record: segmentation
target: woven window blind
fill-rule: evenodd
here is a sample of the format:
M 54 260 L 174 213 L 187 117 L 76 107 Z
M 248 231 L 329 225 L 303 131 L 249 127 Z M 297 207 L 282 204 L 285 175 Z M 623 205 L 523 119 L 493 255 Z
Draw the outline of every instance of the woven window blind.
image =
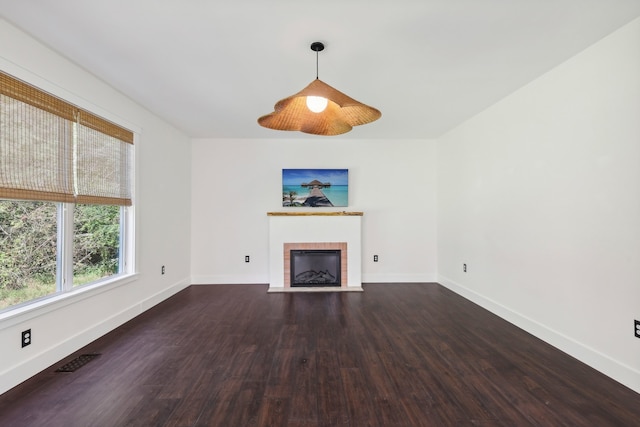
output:
M 131 205 L 133 138 L 132 132 L 10 76 L 0 71 L 0 198 L 102 204 Z

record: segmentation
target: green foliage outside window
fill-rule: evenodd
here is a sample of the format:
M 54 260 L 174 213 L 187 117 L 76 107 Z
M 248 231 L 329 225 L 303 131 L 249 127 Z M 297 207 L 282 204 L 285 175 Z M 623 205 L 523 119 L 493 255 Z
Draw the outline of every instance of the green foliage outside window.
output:
M 56 207 L 55 203 L 37 202 L 0 201 L 0 288 L 4 289 L 15 290 L 26 287 L 33 280 L 44 282 L 55 280 L 57 231 L 56 220 Z
M 76 205 L 74 213 L 74 285 L 84 284 L 98 278 L 118 273 L 120 225 L 120 206 L 92 205 Z
M 56 291 L 57 223 L 57 203 L 0 200 L 0 309 L 51 294 Z M 74 211 L 74 242 L 73 259 L 74 285 L 84 284 L 118 273 L 118 261 L 120 225 L 120 206 L 88 205 L 76 205 Z

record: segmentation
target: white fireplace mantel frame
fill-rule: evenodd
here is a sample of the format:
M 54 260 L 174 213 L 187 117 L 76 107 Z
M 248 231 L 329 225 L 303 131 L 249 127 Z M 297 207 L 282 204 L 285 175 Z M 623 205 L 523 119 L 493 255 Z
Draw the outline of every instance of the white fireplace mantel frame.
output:
M 269 212 L 269 275 L 270 279 L 269 292 L 304 291 L 362 291 L 362 279 L 361 226 L 362 212 Z M 347 279 L 346 286 L 338 287 L 291 288 L 285 285 L 284 274 L 284 243 L 326 243 L 328 242 L 345 242 L 347 246 Z

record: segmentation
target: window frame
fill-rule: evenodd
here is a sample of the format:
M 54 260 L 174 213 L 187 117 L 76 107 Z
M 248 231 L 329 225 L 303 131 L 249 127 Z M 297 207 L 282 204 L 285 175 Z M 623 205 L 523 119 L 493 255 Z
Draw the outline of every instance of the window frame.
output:
M 135 220 L 136 176 L 137 164 L 136 157 L 138 137 L 142 132 L 140 127 L 132 124 L 72 93 L 44 79 L 0 58 L 0 70 L 35 87 L 94 115 L 132 132 L 132 145 L 130 159 L 130 185 L 131 205 L 120 205 L 119 264 L 118 273 L 78 286 L 73 287 L 73 211 L 76 203 L 62 202 L 52 202 L 57 204 L 57 219 L 58 239 L 59 251 L 56 262 L 56 293 L 26 301 L 0 310 L 1 329 L 81 301 L 135 281 L 138 275 L 136 268 L 136 243 Z M 63 258 L 71 261 L 66 263 Z M 61 237 L 61 230 L 65 235 Z
M 56 241 L 57 249 L 55 282 L 55 292 L 0 309 L 0 322 L 8 317 L 18 314 L 66 299 L 74 294 L 82 294 L 87 291 L 107 286 L 111 288 L 120 284 L 128 283 L 137 276 L 135 268 L 135 247 L 134 206 L 120 206 L 118 272 L 113 274 L 85 284 L 74 286 L 73 279 L 73 265 L 74 215 L 75 203 L 50 202 L 56 204 Z

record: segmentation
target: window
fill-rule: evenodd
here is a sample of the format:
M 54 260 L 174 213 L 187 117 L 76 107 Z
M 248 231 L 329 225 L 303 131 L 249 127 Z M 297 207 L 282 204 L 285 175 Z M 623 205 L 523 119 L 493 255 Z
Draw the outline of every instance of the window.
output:
M 0 309 L 19 304 L 31 300 L 53 294 L 57 291 L 56 284 L 56 269 L 57 261 L 56 256 L 58 239 L 57 230 L 57 203 L 35 201 L 31 202 L 0 200 Z
M 0 72 L 0 310 L 57 293 L 69 292 L 81 285 L 132 272 L 130 234 L 132 195 L 133 133 L 8 75 Z
M 73 287 L 94 282 L 101 279 L 121 272 L 120 266 L 124 264 L 120 257 L 120 238 L 122 234 L 120 228 L 121 206 L 79 204 L 74 206 L 73 225 Z

